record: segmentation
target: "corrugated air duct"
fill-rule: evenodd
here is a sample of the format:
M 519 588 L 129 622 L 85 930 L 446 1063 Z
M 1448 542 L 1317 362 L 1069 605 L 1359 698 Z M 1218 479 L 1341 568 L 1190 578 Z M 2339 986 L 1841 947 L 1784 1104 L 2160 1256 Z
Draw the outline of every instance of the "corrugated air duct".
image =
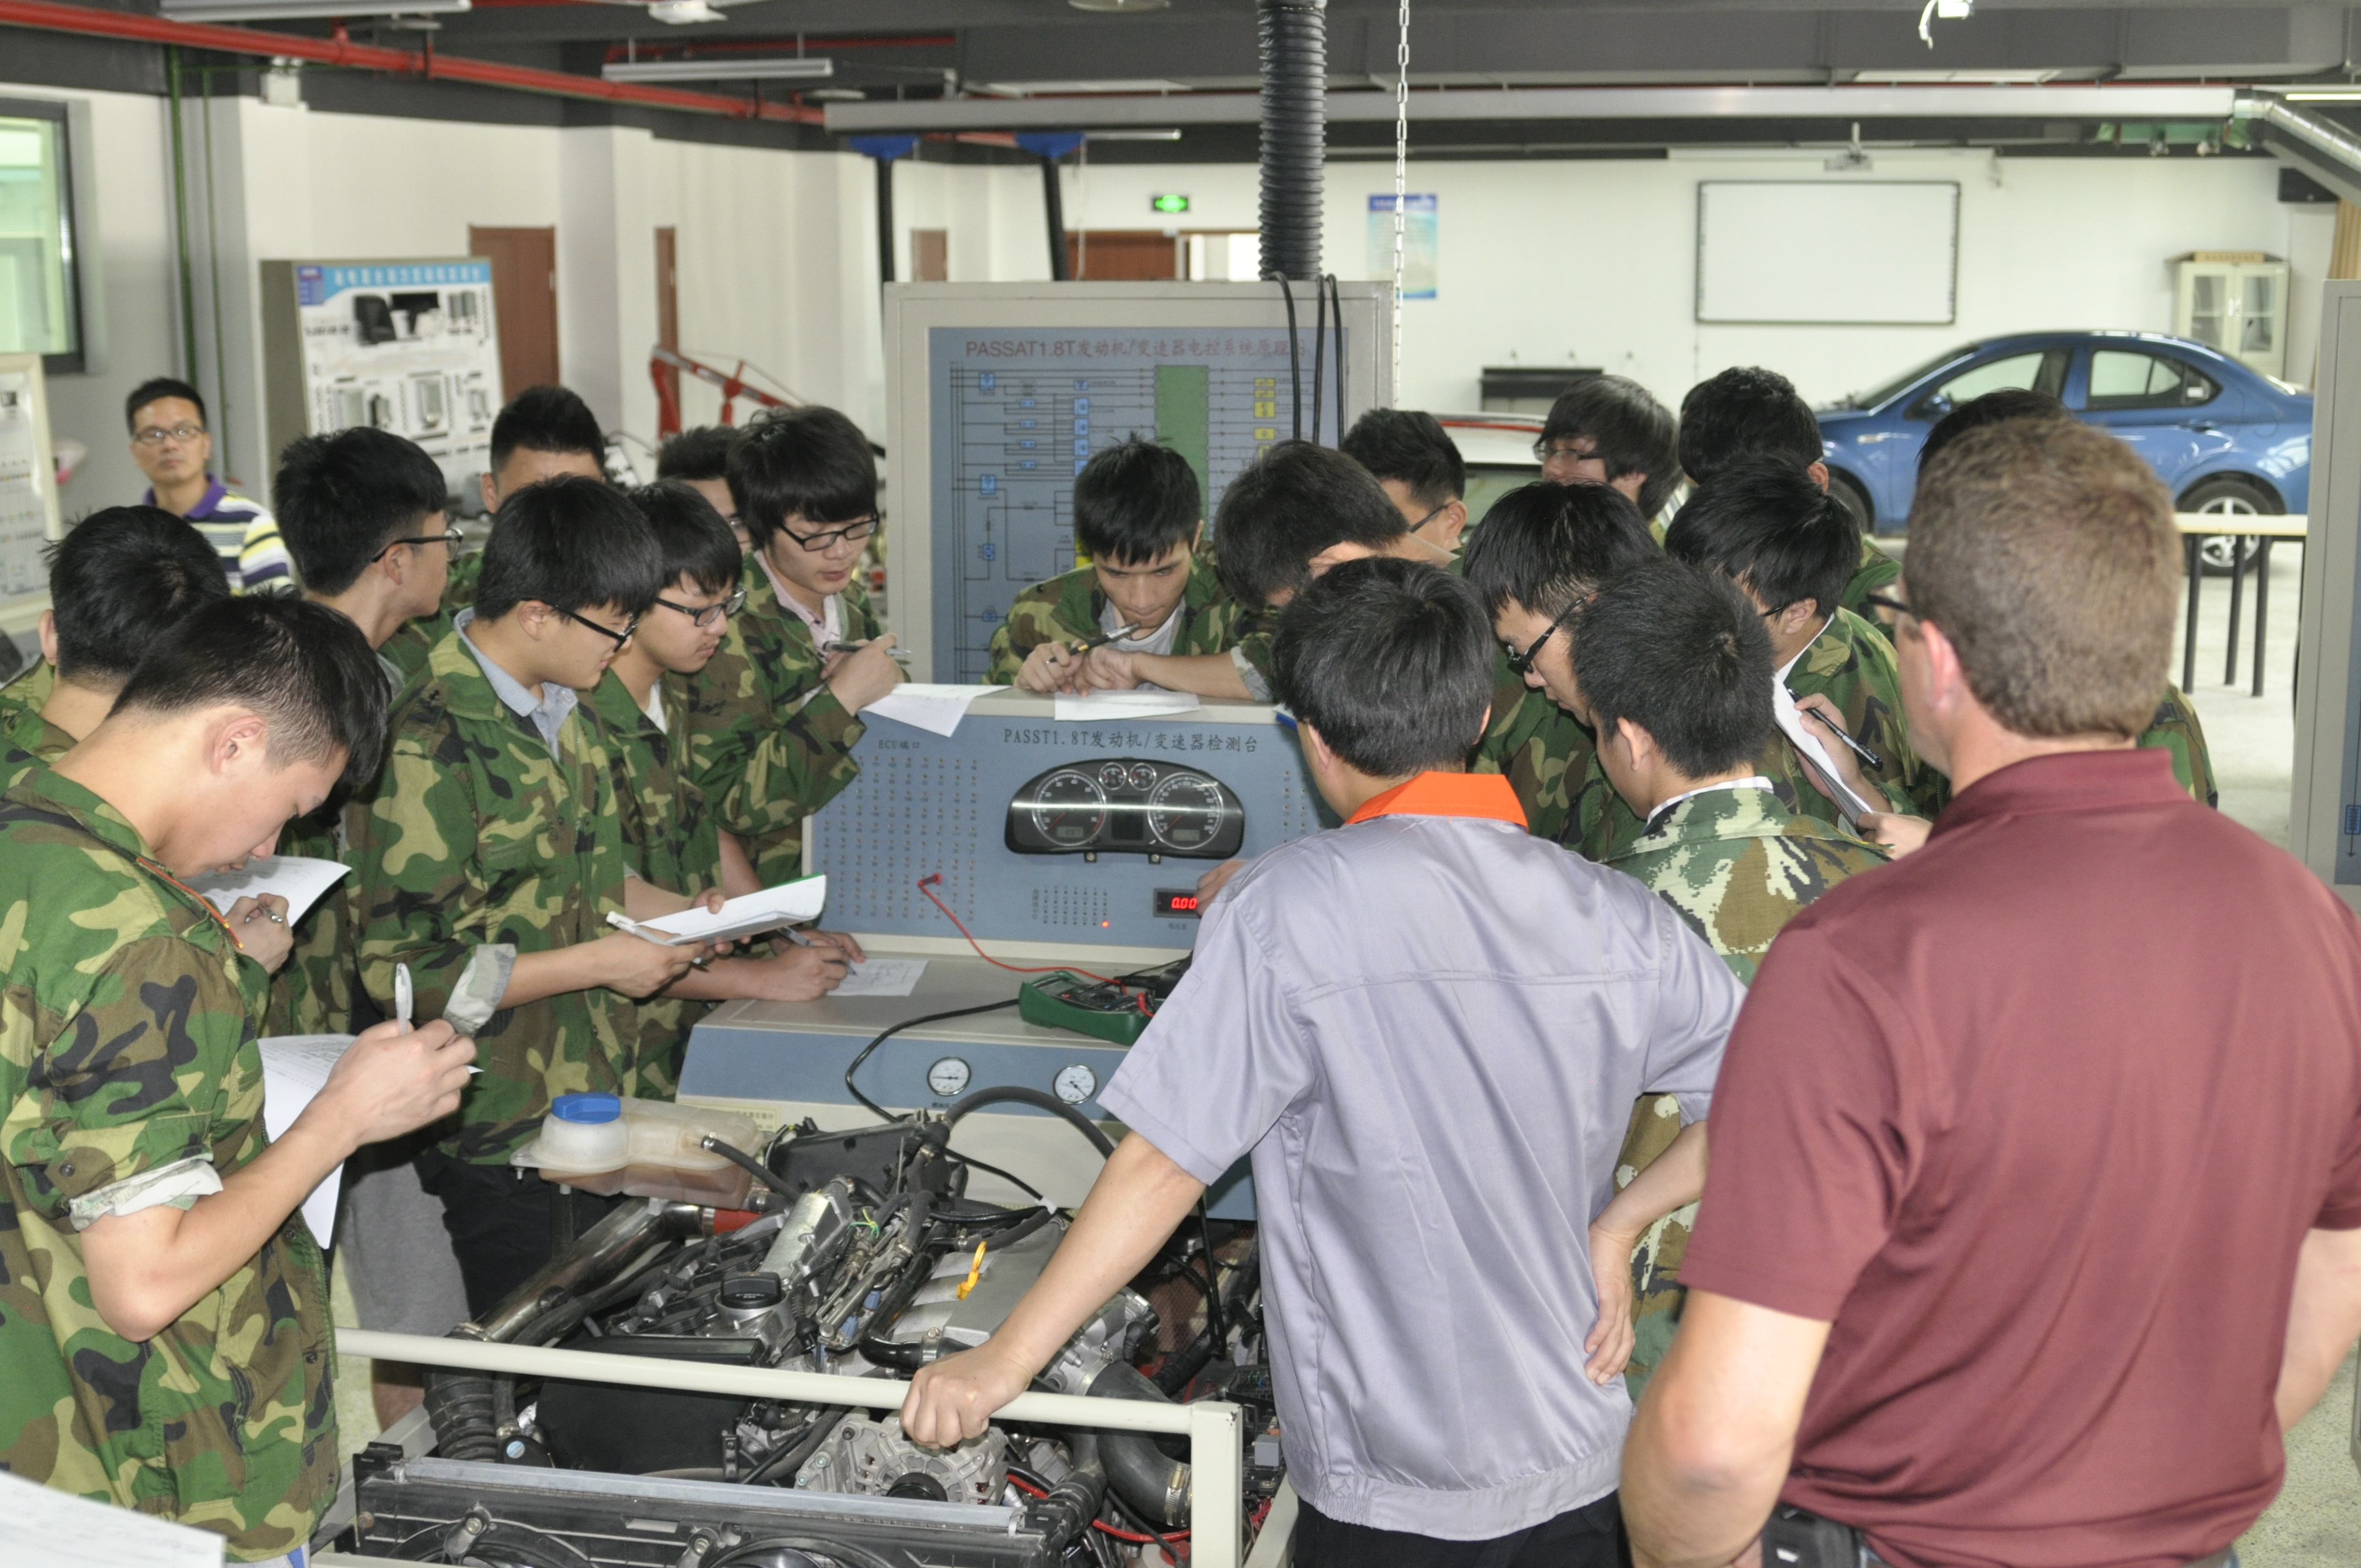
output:
M 1309 280 L 1321 273 L 1326 76 L 1323 0 L 1257 0 L 1260 65 L 1260 181 L 1261 275 Z

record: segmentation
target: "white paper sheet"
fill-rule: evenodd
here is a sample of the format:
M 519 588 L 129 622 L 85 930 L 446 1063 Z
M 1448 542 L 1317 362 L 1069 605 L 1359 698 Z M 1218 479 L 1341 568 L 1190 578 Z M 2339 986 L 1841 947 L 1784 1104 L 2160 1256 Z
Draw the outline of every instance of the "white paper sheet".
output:
M 251 859 L 240 872 L 201 875 L 189 879 L 189 884 L 225 915 L 238 898 L 272 893 L 288 900 L 290 924 L 300 919 L 324 893 L 347 873 L 350 868 L 337 861 L 300 856 L 274 856 Z
M 735 939 L 818 918 L 826 901 L 828 877 L 819 873 L 726 901 L 719 914 L 698 908 L 664 916 L 658 921 L 636 922 L 619 913 L 609 915 L 609 923 L 662 946 Z
M 1849 820 L 1853 821 L 1869 813 L 1893 811 L 1891 804 L 1871 802 L 1851 791 L 1842 781 L 1817 733 L 1804 720 L 1795 699 L 1782 680 L 1773 680 L 1774 718 L 1783 732 L 1835 791 L 1834 799 Z
M 1008 689 L 1005 685 L 963 685 L 904 683 L 862 710 L 863 718 L 875 714 L 945 737 L 952 736 L 972 702 L 983 696 Z
M 355 1038 L 349 1034 L 269 1036 L 258 1042 L 264 1068 L 266 1130 L 273 1140 L 282 1137 L 325 1083 L 333 1068 Z M 325 1249 L 332 1238 L 342 1166 L 331 1171 L 304 1201 L 301 1212 L 319 1245 Z
M 1151 718 L 1196 711 L 1202 707 L 1199 697 L 1192 693 L 1143 690 L 1093 692 L 1079 696 L 1060 694 L 1055 697 L 1055 718 L 1060 720 L 1108 720 Z
M 0 1556 L 13 1568 L 223 1568 L 224 1536 L 83 1498 L 0 1470 Z
M 852 964 L 846 979 L 829 994 L 838 997 L 865 996 L 910 997 L 928 966 L 926 959 L 872 958 Z

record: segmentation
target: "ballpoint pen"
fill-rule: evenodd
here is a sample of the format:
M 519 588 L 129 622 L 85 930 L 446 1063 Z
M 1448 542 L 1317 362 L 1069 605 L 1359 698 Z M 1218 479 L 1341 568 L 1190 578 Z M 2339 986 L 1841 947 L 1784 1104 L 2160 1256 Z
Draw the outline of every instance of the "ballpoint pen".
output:
M 1826 713 L 1814 709 L 1811 716 L 1858 757 L 1864 765 L 1872 769 L 1881 769 L 1883 765 L 1882 758 L 1875 752 L 1847 733 L 1845 729 L 1829 718 Z
M 413 986 L 411 973 L 406 963 L 397 963 L 394 975 L 394 1005 L 396 1021 L 405 1032 L 412 1028 L 414 1001 Z

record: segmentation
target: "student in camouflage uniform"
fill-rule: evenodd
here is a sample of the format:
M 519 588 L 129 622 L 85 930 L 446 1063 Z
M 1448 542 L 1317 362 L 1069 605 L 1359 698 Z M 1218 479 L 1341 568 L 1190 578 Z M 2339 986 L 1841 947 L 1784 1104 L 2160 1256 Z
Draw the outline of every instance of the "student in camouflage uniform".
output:
M 548 478 L 573 476 L 603 480 L 605 441 L 596 416 L 579 396 L 563 386 L 536 386 L 519 393 L 495 418 L 489 438 L 489 468 L 478 477 L 484 515 L 489 521 L 517 490 Z M 483 563 L 480 554 L 455 556 L 450 563 L 439 609 L 401 623 L 378 651 L 408 678 L 422 670 L 432 647 L 453 630 L 456 613 L 474 604 Z
M 1580 380 L 1554 400 L 1533 448 L 1544 480 L 1563 485 L 1602 485 L 1615 489 L 1634 503 L 1654 539 L 1661 540 L 1665 512 L 1684 477 L 1675 417 L 1639 383 L 1620 376 L 1598 375 Z
M 1179 452 L 1134 437 L 1093 455 L 1075 478 L 1072 495 L 1074 542 L 1090 564 L 1022 589 L 991 641 L 986 681 L 1038 692 L 1089 689 L 1083 653 L 1094 640 L 1115 652 L 1189 658 L 1225 653 L 1238 618 L 1222 613 L 1226 600 L 1208 552 L 1201 548 L 1203 514 L 1201 490 L 1195 474 Z
M 741 555 L 751 548 L 751 540 L 740 516 L 728 480 L 729 457 L 742 432 L 732 426 L 721 425 L 690 428 L 664 441 L 657 453 L 656 479 L 683 481 L 708 502 L 730 528 Z
M 1617 575 L 1661 558 L 1636 508 L 1613 487 L 1542 481 L 1510 492 L 1495 503 L 1466 553 L 1466 576 L 1485 601 L 1503 652 L 1503 668 L 1518 684 L 1517 729 L 1501 736 L 1499 717 L 1507 692 L 1496 692 L 1494 723 L 1474 765 L 1477 771 L 1504 771 L 1521 797 L 1534 790 L 1540 809 L 1529 806 L 1531 829 L 1597 861 L 1639 835 L 1641 819 L 1616 795 L 1598 765 L 1596 748 L 1575 679 L 1567 628 L 1583 601 Z
M 473 1048 L 445 1025 L 373 1030 L 357 1040 L 282 1139 L 267 1138 L 258 1034 L 264 982 L 226 924 L 182 880 L 269 851 L 282 822 L 373 770 L 384 739 L 385 698 L 368 648 L 347 621 L 313 605 L 263 596 L 202 607 L 163 634 L 104 720 L 55 766 L 37 768 L 0 797 L 0 927 L 10 931 L 0 1002 L 0 1464 L 22 1477 L 222 1535 L 233 1562 L 270 1561 L 302 1547 L 337 1484 L 332 1339 L 322 1253 L 296 1208 L 360 1144 L 402 1133 L 455 1108 Z
M 1744 455 L 1729 460 L 1686 504 L 1664 539 L 1668 555 L 1724 573 L 1752 600 L 1772 638 L 1777 678 L 1795 699 L 1817 693 L 1842 716 L 1845 730 L 1877 755 L 1877 765 L 1862 764 L 1875 789 L 1869 801 L 1931 815 L 1949 795 L 1944 780 L 1915 754 L 1904 722 L 1892 645 L 1881 630 L 1838 603 L 1858 555 L 1859 529 L 1851 516 L 1784 456 Z M 1790 807 L 1833 824 L 1844 812 L 1805 772 L 1792 744 L 1764 757 Z
M 730 615 L 743 604 L 740 552 L 726 524 L 697 491 L 675 480 L 630 492 L 660 552 L 664 587 L 589 698 L 606 740 L 627 853 L 638 876 L 651 884 L 697 896 L 718 887 L 733 897 L 761 885 L 735 839 L 719 832 L 701 790 L 686 774 L 686 742 L 690 733 L 686 685 L 718 652 Z M 719 959 L 640 1004 L 639 1096 L 672 1099 L 688 1029 L 712 1001 L 742 997 L 791 1002 L 810 1001 L 834 989 L 864 953 L 850 937 L 817 931 L 806 941 L 777 938 L 767 954 Z
M 1422 411 L 1378 408 L 1366 411 L 1341 439 L 1338 448 L 1374 476 L 1416 536 L 1436 548 L 1456 554 L 1470 519 L 1465 499 L 1466 466 L 1455 444 L 1433 415 Z
M 28 678 L 13 684 L 0 702 L 0 735 L 27 758 L 52 762 L 101 723 L 137 664 L 166 630 L 198 608 L 231 597 L 213 547 L 192 524 L 157 507 L 106 508 L 84 520 L 49 551 L 50 609 L 41 614 L 38 630 L 43 670 L 56 674 L 45 686 Z M 0 788 L 12 784 L 25 763 L 0 763 Z
M 646 920 L 686 907 L 689 900 L 639 878 L 624 844 L 609 757 L 592 716 L 577 712 L 577 689 L 594 688 L 660 587 L 658 552 L 631 502 L 601 480 L 562 477 L 516 491 L 502 509 L 487 546 L 478 598 L 395 705 L 389 759 L 370 801 L 347 816 L 362 914 L 358 967 L 365 990 L 380 1012 L 393 1013 L 397 964 L 413 975 L 417 1015 L 444 1018 L 481 1037 L 485 1069 L 466 1093 L 456 1126 L 417 1161 L 423 1186 L 442 1200 L 473 1315 L 489 1310 L 548 1258 L 553 1225 L 571 1225 L 591 1201 L 560 1209 L 548 1184 L 509 1168 L 509 1156 L 534 1132 L 555 1094 L 587 1091 L 631 1092 L 647 1048 L 634 1004 L 676 981 L 703 953 L 697 946 L 665 947 L 609 927 L 609 913 Z
M 1885 854 L 1839 828 L 1787 809 L 1753 765 L 1773 727 L 1770 686 L 1774 652 L 1763 618 L 1722 574 L 1675 561 L 1657 561 L 1617 576 L 1590 598 L 1571 629 L 1575 673 L 1599 736 L 1599 762 L 1620 797 L 1646 820 L 1642 836 L 1605 862 L 1637 878 L 1673 907 L 1723 959 L 1739 981 L 1749 983 L 1773 938 L 1795 914 L 1838 882 L 1883 862 Z M 1660 1220 L 1633 1243 L 1635 1347 L 1627 1377 L 1634 1398 L 1669 1345 L 1685 1296 L 1677 1279 L 1694 1207 Z M 1621 1183 L 1664 1155 L 1679 1131 L 1678 1105 L 1653 1095 L 1638 1103 L 1617 1172 Z
M 717 652 L 691 685 L 691 777 L 703 789 L 722 829 L 741 838 L 760 883 L 771 886 L 801 874 L 801 822 L 840 792 L 859 773 L 851 751 L 867 729 L 857 715 L 899 682 L 893 644 L 871 609 L 859 566 L 866 542 L 879 528 L 875 461 L 866 436 L 837 410 L 812 407 L 771 412 L 751 423 L 730 452 L 729 486 L 753 545 L 741 570 L 746 598 Z

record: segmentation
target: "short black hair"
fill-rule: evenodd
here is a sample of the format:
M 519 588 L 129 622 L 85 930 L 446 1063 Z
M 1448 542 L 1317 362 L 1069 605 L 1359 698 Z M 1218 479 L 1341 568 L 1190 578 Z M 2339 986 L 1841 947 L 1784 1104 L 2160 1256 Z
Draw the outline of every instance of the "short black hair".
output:
M 187 400 L 198 408 L 201 422 L 208 420 L 203 399 L 195 388 L 187 382 L 174 378 L 157 377 L 142 382 L 126 398 L 125 411 L 127 429 L 137 433 L 136 415 L 140 409 L 160 399 L 172 398 Z
M 1700 485 L 1708 481 L 1732 458 L 1748 454 L 1781 455 L 1804 466 L 1824 460 L 1824 449 L 1816 416 L 1787 377 L 1762 367 L 1731 367 L 1692 388 L 1684 399 L 1678 417 L 1678 459 L 1689 479 Z
M 1135 436 L 1094 454 L 1075 477 L 1071 494 L 1075 541 L 1088 555 L 1118 565 L 1145 565 L 1195 538 L 1203 517 L 1202 490 L 1188 460 L 1175 450 Z
M 522 488 L 508 497 L 497 514 L 486 550 L 474 607 L 481 620 L 495 620 L 523 601 L 537 600 L 568 614 L 614 604 L 631 615 L 643 614 L 664 585 L 659 547 L 641 512 L 625 495 L 603 481 L 582 476 L 563 476 Z
M 439 466 L 417 444 L 387 431 L 359 424 L 330 435 L 300 435 L 283 450 L 271 489 L 276 518 L 301 586 L 314 594 L 328 598 L 345 592 L 395 538 L 418 535 L 425 518 L 449 508 L 448 484 Z
M 489 463 L 496 472 L 517 449 L 548 453 L 586 453 L 603 464 L 606 443 L 599 422 L 587 403 L 576 392 L 560 385 L 539 385 L 524 389 L 502 408 L 493 422 L 489 441 Z
M 1258 609 L 1280 591 L 1301 593 L 1311 579 L 1310 560 L 1339 543 L 1356 543 L 1377 551 L 1409 532 L 1409 525 L 1369 472 L 1340 452 L 1302 440 L 1277 443 L 1240 471 L 1225 489 L 1216 515 L 1213 538 L 1216 570 L 1226 591 L 1243 605 Z
M 272 767 L 324 761 L 340 750 L 346 756 L 337 789 L 355 791 L 376 776 L 383 759 L 390 694 L 382 666 L 357 624 L 338 610 L 290 595 L 249 595 L 209 603 L 185 616 L 160 635 L 114 703 L 110 716 L 140 711 L 167 715 L 226 705 L 246 707 L 261 716 L 269 727 L 265 751 Z
M 1732 459 L 1713 480 L 1697 488 L 1667 530 L 1664 550 L 1674 558 L 1718 569 L 1738 580 L 1774 612 L 1808 598 L 1821 616 L 1833 616 L 1861 557 L 1861 537 L 1859 521 L 1839 500 L 1822 492 L 1804 469 L 1786 458 L 1752 455 Z
M 661 584 L 667 590 L 684 575 L 708 593 L 721 591 L 739 580 L 744 558 L 733 532 L 708 500 L 683 479 L 666 479 L 629 491 L 627 497 L 644 520 L 660 553 Z
M 1604 464 L 1609 482 L 1635 472 L 1646 476 L 1637 500 L 1643 518 L 1654 518 L 1682 477 L 1677 427 L 1674 414 L 1637 382 L 1620 376 L 1599 375 L 1580 379 L 1556 399 L 1544 421 L 1541 442 L 1587 435 L 1593 442 L 1593 455 Z
M 1728 577 L 1691 564 L 1661 558 L 1621 575 L 1603 586 L 1580 613 L 1570 645 L 1576 678 L 1600 737 L 1610 735 L 1619 719 L 1628 719 L 1650 734 L 1675 768 L 1692 780 L 1727 772 L 1759 757 L 1773 729 L 1773 652 L 1763 621 Z
M 1378 479 L 1401 482 L 1418 505 L 1436 510 L 1465 496 L 1466 466 L 1458 448 L 1433 414 L 1418 411 L 1370 409 L 1356 420 L 1339 443 L 1339 448 Z
M 1496 615 L 1511 599 L 1532 613 L 1556 618 L 1611 577 L 1660 554 L 1636 506 L 1620 492 L 1597 485 L 1563 485 L 1542 480 L 1512 489 L 1495 502 L 1465 554 L 1463 571 L 1489 612 Z
M 93 512 L 48 550 L 49 585 L 58 647 L 57 674 L 61 678 L 113 683 L 128 678 L 163 632 L 199 607 L 232 595 L 220 555 L 193 525 L 168 511 L 150 506 L 122 506 Z
M 741 433 L 730 426 L 706 426 L 684 431 L 663 442 L 657 453 L 656 478 L 708 481 L 727 479 L 730 455 Z
M 1339 759 L 1364 773 L 1389 779 L 1429 770 L 1463 771 L 1481 732 L 1493 690 L 1494 661 L 1489 623 L 1474 592 L 1463 581 L 1433 565 L 1390 557 L 1368 557 L 1345 563 L 1318 578 L 1280 614 L 1273 643 L 1273 691 L 1299 719 L 1312 726 Z
M 2017 419 L 2070 419 L 2073 416 L 2060 400 L 2051 394 L 2029 389 L 2003 389 L 1985 393 L 1954 408 L 1930 427 L 1920 448 L 1916 465 L 1923 473 L 1936 454 L 1972 430 Z
M 750 423 L 730 453 L 727 479 L 752 542 L 763 548 L 790 514 L 814 524 L 850 522 L 876 513 L 877 479 L 873 452 L 865 435 L 847 416 L 830 407 L 810 406 L 766 411 Z

